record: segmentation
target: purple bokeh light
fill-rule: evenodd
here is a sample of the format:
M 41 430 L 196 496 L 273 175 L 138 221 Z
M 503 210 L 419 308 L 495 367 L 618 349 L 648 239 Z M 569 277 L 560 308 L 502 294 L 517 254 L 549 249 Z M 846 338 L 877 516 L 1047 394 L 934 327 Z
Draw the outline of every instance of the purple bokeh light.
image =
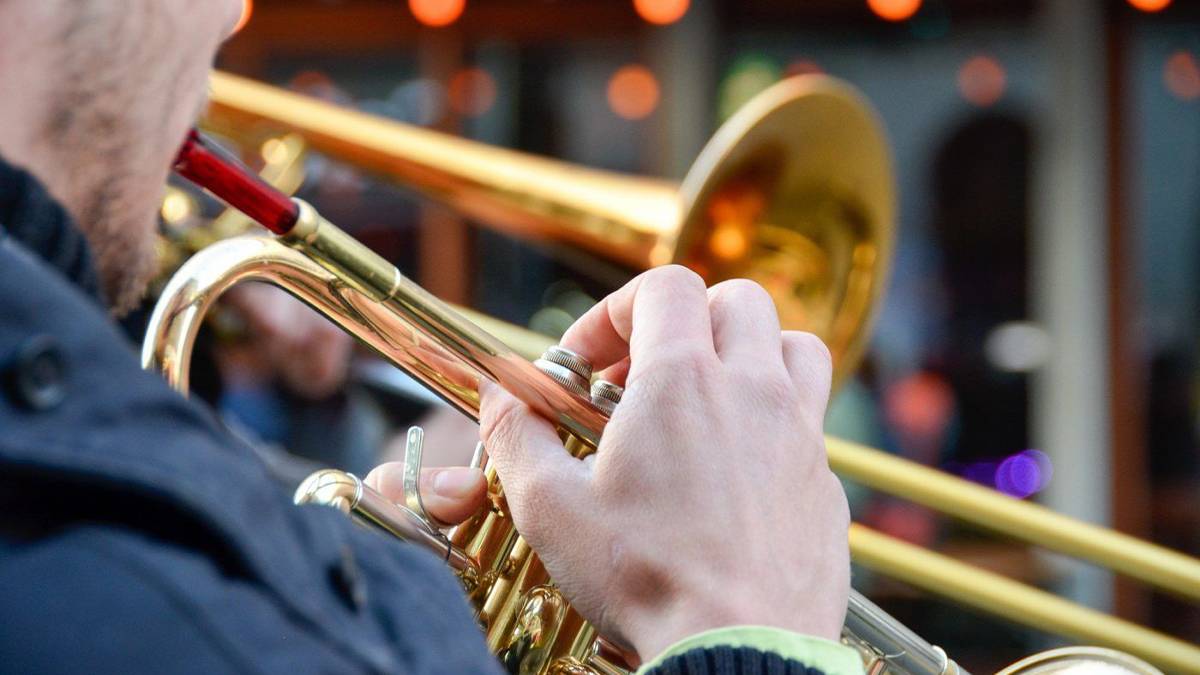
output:
M 1016 498 L 1025 498 L 1037 493 L 1046 487 L 1053 473 L 1052 463 L 1046 454 L 1038 450 L 1030 449 L 1012 455 L 999 462 L 993 461 L 983 461 L 972 463 L 961 469 L 961 475 L 968 480 L 991 487 Z
M 1027 450 L 1011 456 L 1002 461 L 996 471 L 995 478 L 995 487 L 1000 491 L 1018 498 L 1024 498 L 1036 493 L 1045 488 L 1052 474 L 1052 465 L 1046 454 L 1036 450 Z

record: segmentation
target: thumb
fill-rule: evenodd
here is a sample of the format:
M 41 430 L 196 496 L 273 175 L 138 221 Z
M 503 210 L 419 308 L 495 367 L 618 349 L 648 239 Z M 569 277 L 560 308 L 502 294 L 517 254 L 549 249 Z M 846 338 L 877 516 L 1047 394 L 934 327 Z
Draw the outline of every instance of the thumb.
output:
M 500 478 L 509 507 L 517 527 L 536 550 L 547 541 L 541 534 L 553 525 L 558 528 L 569 525 L 572 517 L 582 506 L 579 502 L 587 493 L 588 466 L 568 454 L 553 426 L 503 389 L 491 383 L 485 383 L 481 390 L 481 437 Z
M 430 516 L 440 522 L 453 525 L 461 523 L 474 514 L 482 507 L 486 492 L 486 482 L 480 469 L 466 467 L 422 468 L 419 487 L 423 505 Z M 404 503 L 404 462 L 390 462 L 381 465 L 372 470 L 365 479 L 365 483 L 379 492 L 392 502 Z

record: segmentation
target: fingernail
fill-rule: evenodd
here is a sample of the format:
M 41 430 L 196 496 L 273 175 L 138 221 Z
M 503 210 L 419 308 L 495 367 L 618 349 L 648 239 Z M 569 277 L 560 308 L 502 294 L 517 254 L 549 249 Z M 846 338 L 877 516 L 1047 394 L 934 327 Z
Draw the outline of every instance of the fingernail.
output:
M 443 469 L 435 475 L 433 482 L 433 489 L 436 494 L 448 498 L 458 498 L 469 496 L 478 485 L 479 469 L 462 467 Z

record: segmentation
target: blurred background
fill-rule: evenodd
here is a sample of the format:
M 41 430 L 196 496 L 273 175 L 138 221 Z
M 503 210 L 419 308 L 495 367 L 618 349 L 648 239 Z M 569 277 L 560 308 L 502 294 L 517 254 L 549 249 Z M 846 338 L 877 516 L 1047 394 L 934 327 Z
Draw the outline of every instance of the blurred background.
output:
M 254 0 L 217 67 L 397 120 L 598 168 L 680 179 L 718 124 L 752 96 L 789 74 L 827 73 L 854 83 L 880 111 L 893 149 L 899 199 L 896 260 L 868 355 L 832 407 L 828 431 L 1192 554 L 1200 554 L 1200 16 L 1200 2 L 1170 0 Z M 633 273 L 572 252 L 550 251 L 488 231 L 344 164 L 298 150 L 293 189 L 439 296 L 553 336 Z M 251 435 L 318 462 L 360 471 L 396 454 L 394 436 L 418 418 L 431 425 L 428 443 L 443 463 L 468 459 L 475 431 L 341 345 L 330 349 L 324 371 L 288 374 L 288 364 L 266 364 L 245 333 L 268 332 L 275 298 L 236 298 L 231 340 L 211 338 L 214 381 L 195 385 Z M 1200 609 L 1108 574 L 965 528 L 930 512 L 847 485 L 856 520 L 1195 641 L 1200 640 Z M 1055 641 L 856 571 L 855 585 L 972 670 L 991 670 Z M 164 222 L 180 231 L 220 211 L 198 194 L 178 191 L 164 201 Z M 247 149 L 261 163 L 290 158 L 281 142 Z

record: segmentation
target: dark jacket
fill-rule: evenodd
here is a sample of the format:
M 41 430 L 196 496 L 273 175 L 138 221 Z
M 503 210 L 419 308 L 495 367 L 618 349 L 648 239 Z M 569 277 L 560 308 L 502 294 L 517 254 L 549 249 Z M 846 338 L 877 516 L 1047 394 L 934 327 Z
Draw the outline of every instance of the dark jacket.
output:
M 0 223 L 8 232 L 0 247 L 0 467 L 0 671 L 16 673 L 89 672 L 268 672 L 272 673 L 409 672 L 497 672 L 454 577 L 430 554 L 354 527 L 340 513 L 328 508 L 296 508 L 250 449 L 225 432 L 209 411 L 173 393 L 156 373 L 142 372 L 132 346 L 118 332 L 99 302 L 95 276 L 84 241 L 63 212 L 28 175 L 0 165 Z
M 295 507 L 251 449 L 227 433 L 209 410 L 174 393 L 157 374 L 142 371 L 133 350 L 104 311 L 87 245 L 62 210 L 29 175 L 0 163 L 0 499 L 0 673 L 348 673 L 495 673 L 501 669 L 487 650 L 457 582 L 440 561 L 423 551 L 353 526 L 340 512 L 322 507 Z M 663 673 L 776 672 L 784 662 L 750 650 L 699 649 L 663 664 Z M 785 672 L 806 672 L 797 663 Z

